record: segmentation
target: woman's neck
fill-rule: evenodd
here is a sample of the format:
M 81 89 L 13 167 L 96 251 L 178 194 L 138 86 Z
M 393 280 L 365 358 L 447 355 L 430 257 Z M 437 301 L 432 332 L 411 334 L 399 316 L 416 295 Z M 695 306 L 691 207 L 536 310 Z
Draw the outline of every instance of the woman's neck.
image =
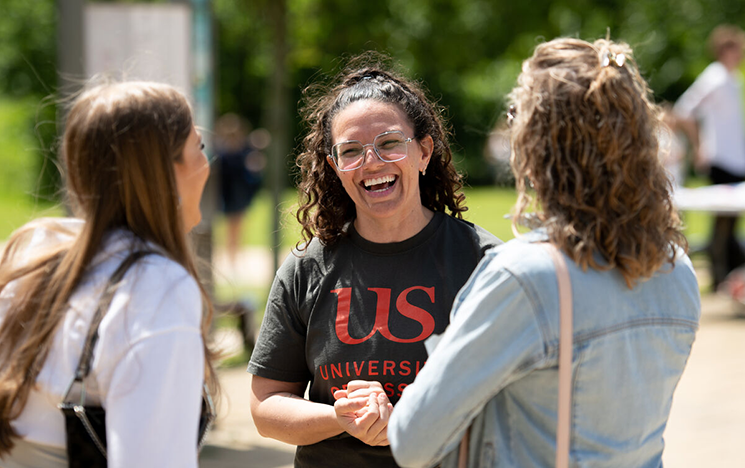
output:
M 359 235 L 363 238 L 371 242 L 380 243 L 387 243 L 400 242 L 410 238 L 417 234 L 425 227 L 434 216 L 434 212 L 424 206 L 420 205 L 405 216 L 398 216 L 386 218 L 357 217 L 354 221 L 354 226 Z

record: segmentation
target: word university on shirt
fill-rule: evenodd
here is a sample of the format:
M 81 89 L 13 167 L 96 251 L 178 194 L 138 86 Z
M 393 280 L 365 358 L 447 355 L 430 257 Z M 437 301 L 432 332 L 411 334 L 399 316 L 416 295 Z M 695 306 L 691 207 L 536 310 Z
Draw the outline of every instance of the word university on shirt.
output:
M 421 344 L 413 348 L 407 346 L 400 348 L 402 344 L 420 343 L 434 333 L 436 325 L 435 319 L 431 313 L 420 307 L 413 305 L 409 300 L 410 294 L 426 297 L 431 304 L 435 303 L 435 287 L 413 286 L 401 292 L 395 299 L 395 308 L 397 313 L 391 314 L 392 292 L 391 288 L 366 288 L 376 296 L 374 325 L 365 336 L 357 337 L 365 333 L 359 324 L 350 328 L 351 306 L 353 292 L 351 287 L 335 289 L 329 292 L 336 295 L 337 310 L 335 322 L 335 335 L 340 342 L 355 347 L 372 340 L 372 349 L 389 349 L 389 353 L 375 353 L 376 359 L 360 359 L 318 365 L 318 372 L 323 380 L 331 382 L 330 390 L 332 394 L 337 390 L 346 388 L 346 383 L 339 385 L 333 385 L 336 379 L 339 383 L 357 379 L 380 381 L 389 397 L 400 396 L 404 388 L 411 382 L 425 364 L 426 352 Z M 381 340 L 398 344 L 378 347 L 375 342 Z M 395 333 L 391 329 L 392 318 L 400 324 Z M 400 316 L 410 319 L 401 324 Z M 419 332 L 416 336 L 410 337 L 413 332 Z

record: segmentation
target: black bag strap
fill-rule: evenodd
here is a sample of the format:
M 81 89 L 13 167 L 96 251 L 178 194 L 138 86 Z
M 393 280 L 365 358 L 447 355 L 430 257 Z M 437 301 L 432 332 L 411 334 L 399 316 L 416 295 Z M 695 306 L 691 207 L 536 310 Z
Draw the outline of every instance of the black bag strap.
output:
M 152 250 L 141 250 L 130 253 L 120 265 L 110 278 L 99 301 L 98 306 L 90 325 L 83 350 L 75 375 L 73 382 L 81 382 L 90 374 L 93 352 L 99 336 L 98 331 L 99 326 L 106 312 L 109 308 L 114 295 L 122 279 L 131 266 L 140 259 L 148 255 L 157 253 Z

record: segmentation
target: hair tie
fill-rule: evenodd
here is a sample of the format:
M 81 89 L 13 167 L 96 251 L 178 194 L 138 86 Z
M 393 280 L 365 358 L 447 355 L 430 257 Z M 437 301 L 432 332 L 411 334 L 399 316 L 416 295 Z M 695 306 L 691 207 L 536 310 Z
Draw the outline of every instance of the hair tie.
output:
M 624 66 L 626 58 L 623 53 L 615 54 L 610 51 L 604 51 L 601 57 L 601 67 L 607 67 L 612 63 L 619 68 Z

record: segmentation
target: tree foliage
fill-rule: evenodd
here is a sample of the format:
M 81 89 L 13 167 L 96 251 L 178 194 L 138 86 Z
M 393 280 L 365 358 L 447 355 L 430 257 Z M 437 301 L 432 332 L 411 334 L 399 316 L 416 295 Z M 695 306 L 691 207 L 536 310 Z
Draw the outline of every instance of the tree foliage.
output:
M 336 72 L 347 57 L 372 49 L 390 54 L 413 77 L 424 82 L 434 98 L 446 108 L 454 133 L 454 145 L 461 168 L 468 172 L 470 184 L 489 181 L 489 170 L 483 159 L 483 148 L 489 133 L 504 111 L 504 97 L 514 84 L 522 62 L 539 42 L 562 35 L 591 39 L 605 36 L 609 27 L 612 39 L 627 41 L 635 50 L 640 67 L 659 100 L 675 100 L 711 60 L 706 51 L 706 39 L 713 26 L 726 22 L 745 26 L 745 11 L 740 0 L 387 0 L 365 1 L 331 0 L 286 0 L 288 7 L 288 30 L 290 83 L 294 102 L 299 101 L 303 87 Z M 255 126 L 265 126 L 268 88 L 272 67 L 272 47 L 266 14 L 270 0 L 213 0 L 216 31 L 218 113 L 233 111 L 248 117 Z M 0 95 L 45 97 L 56 87 L 55 48 L 55 0 L 0 0 Z M 296 117 L 292 145 L 296 145 L 302 132 Z M 297 106 L 288 112 L 297 117 Z
M 372 49 L 387 53 L 406 68 L 412 77 L 422 80 L 439 103 L 447 108 L 455 136 L 454 141 L 462 169 L 467 170 L 471 184 L 489 181 L 488 170 L 482 156 L 486 138 L 504 111 L 504 97 L 513 86 L 522 62 L 539 42 L 559 36 L 572 36 L 590 40 L 605 36 L 609 27 L 612 39 L 626 41 L 634 48 L 641 68 L 659 100 L 675 100 L 711 60 L 706 51 L 706 39 L 712 27 L 724 22 L 745 25 L 745 13 L 740 0 L 534 0 L 527 2 L 508 0 L 381 0 L 373 2 L 350 2 L 346 0 L 288 0 L 291 86 L 297 101 L 304 86 L 338 70 L 345 58 Z M 219 34 L 219 110 L 240 112 L 261 126 L 266 91 L 266 78 L 271 68 L 269 34 L 263 27 L 266 0 L 252 1 L 215 0 L 214 5 Z M 296 124 L 295 133 L 299 136 L 302 130 Z
M 56 83 L 55 61 L 56 57 L 55 38 L 56 27 L 55 6 L 53 0 L 0 0 L 0 73 L 0 94 L 15 97 L 23 97 L 33 95 L 45 95 L 52 92 Z

